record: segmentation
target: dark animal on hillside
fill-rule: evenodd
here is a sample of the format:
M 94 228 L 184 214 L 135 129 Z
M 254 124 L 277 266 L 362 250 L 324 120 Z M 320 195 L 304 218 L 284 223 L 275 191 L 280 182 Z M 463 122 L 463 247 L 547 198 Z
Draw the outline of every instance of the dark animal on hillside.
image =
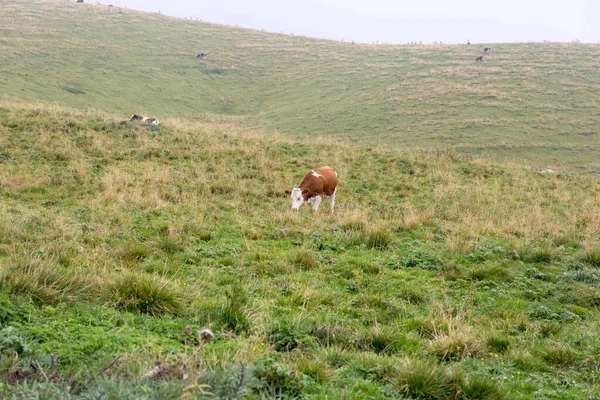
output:
M 157 125 L 161 123 L 156 119 L 151 117 L 147 117 L 135 114 L 133 114 L 130 118 L 129 120 L 132 121 L 138 121 L 152 123 L 150 124 Z
M 197 58 L 204 58 L 208 55 L 206 53 L 198 53 Z
M 483 62 L 483 56 L 480 56 L 476 58 L 476 61 L 481 62 Z
M 322 198 L 326 197 L 330 197 L 330 212 L 334 213 L 335 197 L 338 183 L 337 174 L 331 167 L 327 166 L 315 169 L 307 173 L 298 187 L 291 190 L 286 190 L 285 193 L 291 196 L 292 202 L 292 210 L 297 211 L 304 202 L 308 202 L 311 206 L 313 211 L 317 211 Z
M 492 50 L 491 47 L 487 47 L 485 48 L 484 49 L 484 53 L 488 54 L 491 53 Z
M 77 3 L 82 3 L 85 1 L 83 0 L 77 0 Z

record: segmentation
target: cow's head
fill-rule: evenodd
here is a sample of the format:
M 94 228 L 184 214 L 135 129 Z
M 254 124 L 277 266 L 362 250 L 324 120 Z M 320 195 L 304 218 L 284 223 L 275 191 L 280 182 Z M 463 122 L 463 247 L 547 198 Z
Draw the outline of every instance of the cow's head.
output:
M 299 188 L 294 188 L 290 191 L 291 190 L 286 190 L 285 193 L 291 197 L 292 201 L 292 210 L 298 210 L 301 205 L 305 202 L 305 197 L 308 193 L 308 189 L 306 188 L 303 190 Z

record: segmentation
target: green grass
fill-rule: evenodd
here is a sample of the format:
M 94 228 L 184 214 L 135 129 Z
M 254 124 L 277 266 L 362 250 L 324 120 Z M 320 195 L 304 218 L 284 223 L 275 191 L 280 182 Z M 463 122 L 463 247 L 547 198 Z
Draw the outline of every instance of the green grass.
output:
M 144 392 L 176 399 L 186 392 L 201 399 L 209 393 L 248 398 L 292 397 L 317 398 L 396 398 L 409 395 L 418 398 L 582 398 L 597 392 L 599 295 L 596 255 L 600 227 L 599 182 L 586 177 L 546 176 L 520 169 L 477 164 L 455 153 L 418 153 L 377 150 L 330 142 L 303 144 L 214 122 L 201 125 L 166 119 L 159 133 L 142 124 L 118 125 L 111 114 L 3 101 L 0 105 L 0 337 L 0 392 L 6 396 L 108 396 L 139 398 Z M 291 212 L 284 190 L 300 180 L 307 169 L 323 164 L 335 165 L 342 182 L 333 216 L 327 210 Z M 201 340 L 198 331 L 209 327 L 217 334 L 211 342 Z
M 384 146 L 399 149 L 453 150 L 479 158 L 565 172 L 598 172 L 600 155 L 596 88 L 600 82 L 596 69 L 598 44 L 528 43 L 494 43 L 494 53 L 485 57 L 484 64 L 473 61 L 487 43 L 468 47 L 460 45 L 418 46 L 361 45 L 249 30 L 91 4 L 48 0 L 17 1 L 3 0 L 0 18 L 0 92 L 3 97 L 119 113 L 121 120 L 136 112 L 162 119 L 175 117 L 203 122 L 222 119 L 303 140 L 326 138 L 373 147 Z M 208 53 L 207 59 L 195 59 L 199 50 Z M 398 191 L 403 193 L 414 189 L 406 187 Z

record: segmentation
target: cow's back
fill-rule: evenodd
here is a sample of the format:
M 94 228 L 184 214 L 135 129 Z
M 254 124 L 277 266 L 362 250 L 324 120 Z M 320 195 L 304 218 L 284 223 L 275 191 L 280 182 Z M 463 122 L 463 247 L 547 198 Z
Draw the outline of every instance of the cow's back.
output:
M 323 182 L 323 192 L 325 196 L 331 196 L 335 192 L 337 185 L 338 180 L 337 177 L 337 173 L 330 167 L 326 166 L 324 167 L 318 168 L 314 170 L 317 173 L 322 176 Z

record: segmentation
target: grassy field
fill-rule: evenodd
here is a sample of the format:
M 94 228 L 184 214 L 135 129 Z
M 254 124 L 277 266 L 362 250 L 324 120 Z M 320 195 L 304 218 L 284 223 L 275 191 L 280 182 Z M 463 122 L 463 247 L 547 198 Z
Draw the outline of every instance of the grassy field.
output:
M 344 43 L 260 32 L 84 3 L 43 0 L 0 2 L 0 399 L 180 399 L 201 398 L 254 399 L 600 399 L 600 216 L 598 75 L 599 46 L 575 44 L 498 44 L 482 64 L 473 62 L 483 46 L 381 46 Z M 295 214 L 283 191 L 297 185 L 308 170 L 327 164 L 341 176 L 334 216 L 325 200 L 316 216 L 306 206 Z M 158 127 L 122 121 L 135 112 L 162 120 Z M 201 329 L 212 329 L 214 340 L 202 340 Z M 559 174 L 541 174 L 535 170 L 550 167 Z M 210 54 L 205 60 L 195 59 L 199 50 Z
M 318 137 L 376 147 L 383 146 L 399 149 L 443 149 L 503 163 L 523 165 L 535 169 L 551 168 L 563 172 L 599 172 L 600 149 L 598 104 L 600 45 L 544 43 L 532 44 L 493 44 L 494 52 L 481 63 L 473 61 L 488 44 L 423 46 L 362 45 L 255 31 L 103 6 L 54 0 L 1 0 L 0 29 L 0 94 L 6 99 L 18 99 L 122 113 L 121 118 L 140 112 L 157 117 L 201 121 L 210 120 L 215 115 L 235 116 L 240 124 L 294 138 L 310 139 Z M 209 54 L 203 61 L 195 57 L 200 50 Z
M 589 178 L 545 174 L 469 161 L 455 152 L 401 153 L 322 141 L 309 144 L 238 127 L 235 118 L 189 123 L 167 118 L 156 132 L 146 125 L 116 123 L 122 114 L 2 101 L 0 113 L 0 398 L 169 399 L 181 398 L 332 398 L 594 399 L 600 389 L 600 325 L 600 183 Z M 323 163 L 335 166 L 341 178 L 336 214 L 329 215 L 326 200 L 316 217 L 306 208 L 294 214 L 282 191 L 298 183 L 306 171 Z M 216 339 L 202 343 L 197 332 L 211 327 Z

